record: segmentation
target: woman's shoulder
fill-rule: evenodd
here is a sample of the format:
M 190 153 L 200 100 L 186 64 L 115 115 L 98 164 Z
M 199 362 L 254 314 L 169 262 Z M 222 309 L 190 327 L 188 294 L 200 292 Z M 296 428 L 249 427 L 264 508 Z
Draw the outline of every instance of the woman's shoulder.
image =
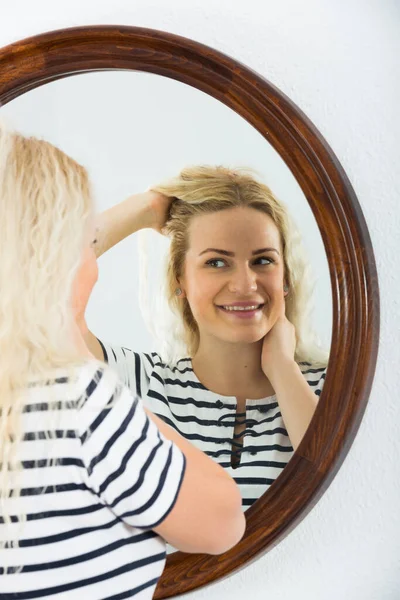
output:
M 104 362 L 119 373 L 122 380 L 130 387 L 142 388 L 142 385 L 153 376 L 165 379 L 179 379 L 189 370 L 191 370 L 191 362 L 190 358 L 183 358 L 174 362 L 165 360 L 157 351 L 145 352 L 139 352 L 125 346 L 120 346 L 99 340 L 103 348 Z M 137 393 L 141 394 L 137 389 Z
M 320 395 L 323 386 L 326 378 L 327 366 L 323 364 L 319 363 L 303 362 L 298 363 L 303 375 L 309 384 L 314 390 L 317 395 Z
M 81 409 L 91 395 L 102 403 L 106 396 L 110 396 L 114 394 L 117 388 L 121 387 L 122 382 L 119 381 L 118 374 L 105 363 L 95 358 L 83 360 L 80 364 L 71 364 L 49 369 L 46 373 L 29 378 L 27 386 L 26 405 L 25 412 L 30 412 L 59 409 L 68 413 L 74 408 Z
M 87 360 L 82 366 L 74 369 L 74 378 L 69 377 L 70 381 L 73 381 L 75 388 L 79 394 L 93 392 L 97 387 L 101 386 L 111 391 L 116 387 L 122 385 L 118 378 L 118 375 L 108 364 L 96 359 Z
M 133 359 L 142 363 L 146 366 L 153 368 L 157 367 L 161 368 L 165 368 L 175 372 L 181 370 L 184 366 L 185 361 L 190 361 L 190 358 L 182 358 L 175 362 L 164 360 L 160 353 L 153 351 L 146 352 L 142 351 L 138 351 L 128 347 L 99 340 L 103 351 L 104 358 L 104 362 L 108 364 L 113 364 L 113 362 L 125 362 Z
M 304 375 L 313 374 L 311 375 L 326 373 L 327 365 L 321 363 L 303 362 L 299 362 L 298 364 L 301 370 Z
M 147 370 L 152 367 L 157 360 L 158 356 L 153 353 L 139 352 L 125 346 L 110 343 L 104 340 L 98 340 L 102 348 L 104 359 L 104 363 L 112 367 L 120 365 L 127 365 L 133 363 L 137 365 L 141 365 Z

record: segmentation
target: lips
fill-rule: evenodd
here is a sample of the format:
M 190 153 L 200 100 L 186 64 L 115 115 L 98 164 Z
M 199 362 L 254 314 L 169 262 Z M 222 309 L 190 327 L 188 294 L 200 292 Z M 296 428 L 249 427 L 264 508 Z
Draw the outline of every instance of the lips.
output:
M 240 301 L 242 302 L 229 303 L 217 305 L 219 309 L 220 308 L 230 312 L 244 312 L 258 310 L 263 307 L 265 303 L 258 301 Z
M 263 302 L 258 304 L 234 305 L 218 305 L 218 308 L 220 308 L 228 312 L 253 312 L 262 308 L 264 306 Z
M 263 313 L 263 309 L 266 304 L 241 304 L 237 303 L 232 305 L 218 305 L 217 308 L 227 316 L 232 319 L 246 320 L 259 319 Z

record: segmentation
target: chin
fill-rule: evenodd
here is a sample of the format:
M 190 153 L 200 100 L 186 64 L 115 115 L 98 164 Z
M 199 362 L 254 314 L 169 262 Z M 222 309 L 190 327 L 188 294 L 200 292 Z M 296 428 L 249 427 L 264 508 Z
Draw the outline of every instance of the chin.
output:
M 249 344 L 256 343 L 260 341 L 264 338 L 266 334 L 265 333 L 261 333 L 257 332 L 259 333 L 253 335 L 253 336 L 248 335 L 246 336 L 240 335 L 242 336 L 237 336 L 235 340 L 232 340 L 236 343 L 245 343 Z
M 223 332 L 225 333 L 215 336 L 222 340 L 233 343 L 242 343 L 247 344 L 256 343 L 263 339 L 267 333 L 268 333 L 269 329 L 263 327 L 263 328 L 258 327 L 257 330 L 237 331 Z

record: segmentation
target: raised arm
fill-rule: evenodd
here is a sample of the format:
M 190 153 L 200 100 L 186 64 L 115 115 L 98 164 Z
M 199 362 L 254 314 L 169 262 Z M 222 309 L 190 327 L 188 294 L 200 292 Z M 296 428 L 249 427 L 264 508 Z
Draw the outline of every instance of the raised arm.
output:
M 165 223 L 172 199 L 153 191 L 142 192 L 131 196 L 107 210 L 99 214 L 96 219 L 96 242 L 94 246 L 97 258 L 121 241 L 130 235 L 141 229 L 148 228 L 152 228 L 160 232 Z
M 149 191 L 133 195 L 98 215 L 96 219 L 96 239 L 93 245 L 97 258 L 124 239 L 135 232 L 145 228 L 152 228 L 160 233 L 165 223 L 172 199 L 154 191 Z M 92 355 L 97 359 L 103 361 L 104 357 L 102 347 L 95 335 L 88 329 L 84 314 L 80 314 L 77 319 L 77 323 L 86 345 Z

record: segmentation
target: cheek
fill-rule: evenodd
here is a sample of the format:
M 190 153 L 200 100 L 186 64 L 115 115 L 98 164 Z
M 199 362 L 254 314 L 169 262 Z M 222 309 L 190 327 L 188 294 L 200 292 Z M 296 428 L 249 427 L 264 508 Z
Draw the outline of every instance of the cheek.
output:
M 194 317 L 200 317 L 209 311 L 214 301 L 214 299 L 220 288 L 216 279 L 208 277 L 200 272 L 198 272 L 191 275 L 187 274 L 185 285 L 187 299 Z
M 283 291 L 284 283 L 283 272 L 278 272 L 273 274 L 269 277 L 264 280 L 264 288 L 269 298 L 270 310 L 275 311 L 280 309 L 281 304 L 284 300 Z
M 284 278 L 283 269 L 279 268 L 280 269 L 275 269 L 266 275 L 265 281 L 265 285 L 268 290 L 275 294 L 277 293 L 281 293 L 283 289 L 284 283 Z

